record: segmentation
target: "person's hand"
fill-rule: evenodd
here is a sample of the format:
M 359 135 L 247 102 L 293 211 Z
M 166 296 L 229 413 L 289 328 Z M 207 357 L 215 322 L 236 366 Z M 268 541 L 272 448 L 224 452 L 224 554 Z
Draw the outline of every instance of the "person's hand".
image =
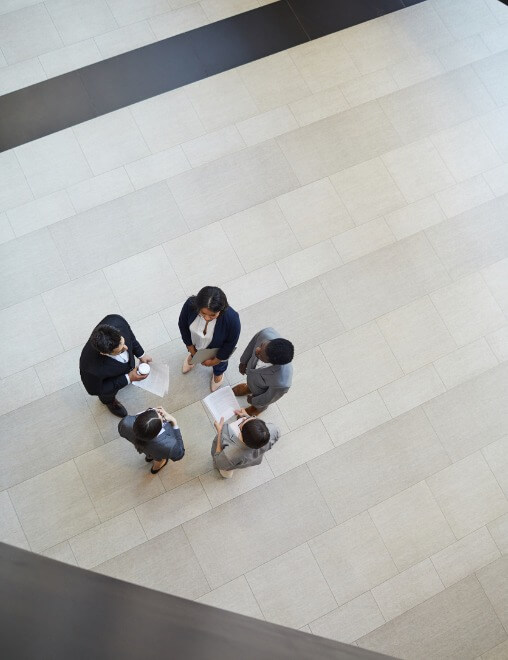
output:
M 216 358 L 213 358 L 206 360 L 201 363 L 203 366 L 212 367 L 220 363 L 220 360 Z
M 247 374 L 246 373 L 246 364 L 242 363 L 240 363 L 239 366 L 239 372 L 243 375 Z
M 152 357 L 145 354 L 145 355 L 140 358 L 139 357 L 139 362 L 142 363 L 149 363 L 153 361 Z
M 244 408 L 240 408 L 242 409 L 238 409 L 234 410 L 234 412 L 238 418 L 249 417 L 249 416 Z
M 192 346 L 187 346 L 187 349 L 191 355 L 192 356 L 194 356 L 197 351 L 197 350 L 194 345 L 190 345 Z
M 252 404 L 252 395 L 248 395 L 247 398 L 247 402 L 250 404 Z
M 137 373 L 137 367 L 134 367 L 128 374 L 129 380 L 132 382 L 144 380 L 149 374 L 142 375 Z
M 221 433 L 222 429 L 224 425 L 224 419 L 225 418 L 221 417 L 220 421 L 214 421 L 214 425 L 216 429 L 218 434 Z

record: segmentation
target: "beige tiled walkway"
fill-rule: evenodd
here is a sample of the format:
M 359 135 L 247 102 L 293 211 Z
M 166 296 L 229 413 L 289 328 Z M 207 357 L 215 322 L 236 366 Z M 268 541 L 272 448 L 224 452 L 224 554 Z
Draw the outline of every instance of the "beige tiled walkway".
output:
M 508 11 L 496 0 L 428 0 L 422 4 L 200 82 L 0 154 L 0 539 L 54 558 L 157 589 L 409 659 L 504 659 L 508 657 Z M 258 328 L 271 324 L 296 343 L 292 391 L 264 416 L 278 424 L 284 436 L 261 465 L 222 481 L 212 467 L 209 450 L 214 431 L 201 403 L 208 390 L 208 372 L 179 374 L 184 351 L 175 321 L 184 298 L 204 284 L 222 285 L 242 319 L 241 348 Z M 62 70 L 57 53 L 64 48 L 72 67 L 83 65 L 91 53 L 104 57 L 166 35 L 180 20 L 182 25 L 221 17 L 228 3 L 110 0 L 95 3 L 7 1 L 8 12 L 0 16 L 0 79 L 27 84 L 26 72 L 36 59 L 50 76 Z M 187 450 L 185 459 L 152 477 L 146 464 L 116 432 L 116 419 L 81 388 L 77 366 L 80 349 L 94 324 L 110 311 L 124 314 L 153 358 L 171 364 L 171 391 L 162 403 L 179 419 Z M 132 412 L 158 401 L 131 387 L 119 396 Z M 21 22 L 44 20 L 53 27 L 11 39 Z M 239 381 L 236 356 L 227 372 L 230 383 Z M 257 1 L 230 3 L 238 12 L 261 4 Z M 83 20 L 75 21 L 75 4 L 82 6 Z

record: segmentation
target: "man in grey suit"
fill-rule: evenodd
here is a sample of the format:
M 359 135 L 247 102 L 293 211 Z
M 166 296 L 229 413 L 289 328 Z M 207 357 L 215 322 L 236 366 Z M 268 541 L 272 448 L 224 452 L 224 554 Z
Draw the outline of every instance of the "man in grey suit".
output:
M 251 416 L 256 416 L 266 409 L 269 405 L 282 397 L 291 388 L 293 369 L 291 364 L 294 354 L 294 345 L 286 339 L 281 338 L 278 332 L 272 328 L 265 328 L 256 334 L 251 340 L 241 357 L 239 368 L 240 373 L 247 376 L 247 383 L 236 385 L 233 389 L 236 396 L 247 396 L 247 400 L 250 405 L 246 410 L 247 414 Z

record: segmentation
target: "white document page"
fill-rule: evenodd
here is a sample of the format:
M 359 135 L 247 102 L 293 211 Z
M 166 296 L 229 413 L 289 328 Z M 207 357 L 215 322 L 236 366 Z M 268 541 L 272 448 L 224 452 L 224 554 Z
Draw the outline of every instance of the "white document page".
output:
M 220 421 L 223 417 L 225 421 L 235 416 L 234 410 L 240 408 L 240 407 L 231 387 L 226 386 L 209 395 L 202 400 L 216 421 Z
M 169 391 L 169 366 L 166 364 L 155 363 L 150 363 L 151 370 L 148 376 L 144 380 L 138 381 L 134 381 L 133 385 L 150 392 L 162 398 Z

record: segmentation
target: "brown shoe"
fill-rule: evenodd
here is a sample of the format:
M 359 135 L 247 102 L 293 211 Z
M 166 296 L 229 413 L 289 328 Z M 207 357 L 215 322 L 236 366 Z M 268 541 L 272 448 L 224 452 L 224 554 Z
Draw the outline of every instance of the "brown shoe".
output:
M 246 383 L 242 383 L 237 385 L 232 388 L 235 395 L 236 396 L 245 396 L 249 394 L 250 394 L 250 390 L 247 384 Z
M 259 415 L 262 411 L 251 405 L 252 406 L 247 407 L 246 409 L 246 413 L 250 416 L 255 416 Z

